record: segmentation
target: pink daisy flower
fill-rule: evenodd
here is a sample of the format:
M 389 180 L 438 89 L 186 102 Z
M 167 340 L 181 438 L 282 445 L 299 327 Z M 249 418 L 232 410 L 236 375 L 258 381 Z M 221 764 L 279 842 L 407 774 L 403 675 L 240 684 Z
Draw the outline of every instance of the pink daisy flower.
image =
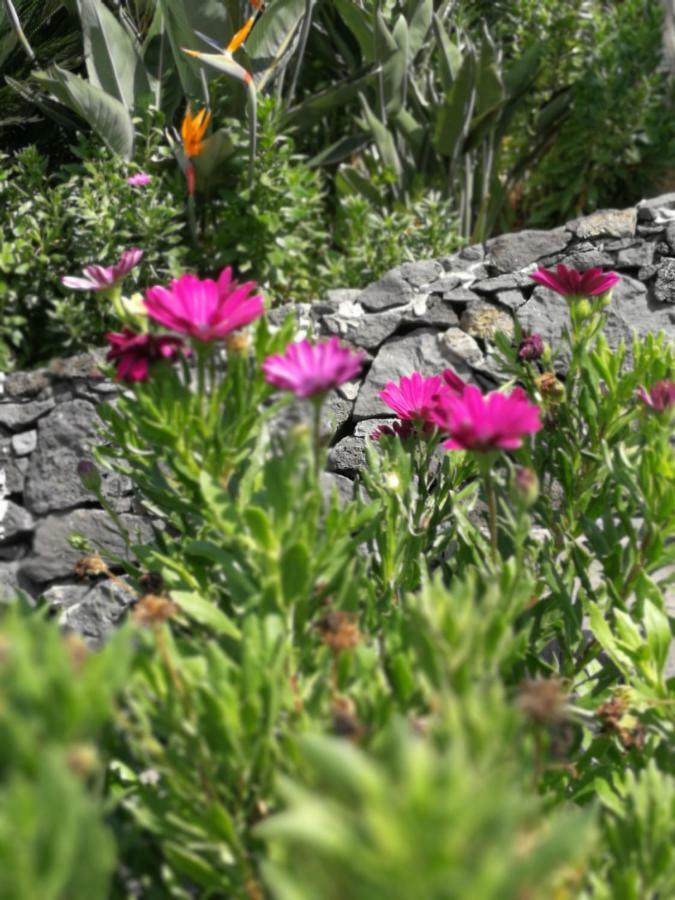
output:
M 128 177 L 126 182 L 131 186 L 145 186 L 152 180 L 152 176 L 144 172 L 140 172 L 135 174 Z
M 620 276 L 613 272 L 605 272 L 600 268 L 592 268 L 584 272 L 573 269 L 568 269 L 564 264 L 557 264 L 555 271 L 540 268 L 530 276 L 534 281 L 554 291 L 567 299 L 575 297 L 590 297 L 602 294 L 614 287 L 620 280 Z
M 76 290 L 101 292 L 108 290 L 113 287 L 127 275 L 141 260 L 144 254 L 143 250 L 136 248 L 123 252 L 119 262 L 109 268 L 98 265 L 90 265 L 83 270 L 85 278 L 67 276 L 61 277 L 61 283 L 66 287 Z
M 306 340 L 291 344 L 287 348 L 284 354 L 272 355 L 263 362 L 262 367 L 267 382 L 304 398 L 323 393 L 352 379 L 360 372 L 365 354 L 361 352 L 356 353 L 342 346 L 336 336 L 326 341 L 313 344 Z
M 641 401 L 650 409 L 656 412 L 663 412 L 672 409 L 675 405 L 675 382 L 667 380 L 660 380 L 653 385 L 649 390 L 641 386 L 637 389 L 637 394 Z
M 198 341 L 209 342 L 223 338 L 235 330 L 248 324 L 261 316 L 264 310 L 264 302 L 261 295 L 250 296 L 256 287 L 255 282 L 247 282 L 241 285 L 232 279 L 232 270 L 227 266 L 216 281 L 209 279 L 200 279 L 190 273 L 172 281 L 170 287 L 154 286 L 146 292 L 144 303 L 149 317 L 171 330 L 188 336 Z
M 508 396 L 495 391 L 484 396 L 475 386 L 467 385 L 461 396 L 443 396 L 431 416 L 432 421 L 451 437 L 442 444 L 447 449 L 458 449 L 485 452 L 500 449 L 518 449 L 522 444 L 522 437 L 526 434 L 535 433 L 542 427 L 539 408 L 530 402 L 524 391 L 517 387 Z
M 387 383 L 384 389 L 378 395 L 382 401 L 394 411 L 401 420 L 409 420 L 419 422 L 426 421 L 431 411 L 435 408 L 442 393 L 449 393 L 449 389 L 440 376 L 423 377 L 419 372 L 415 372 L 409 377 L 402 377 L 398 384 L 391 382 Z
M 442 372 L 442 377 L 444 382 L 451 392 L 460 396 L 462 395 L 467 385 L 457 374 L 450 369 L 447 369 Z
M 173 359 L 181 350 L 186 356 L 191 352 L 189 348 L 184 347 L 180 338 L 169 336 L 159 336 L 148 334 L 137 334 L 125 326 L 121 333 L 107 333 L 105 337 L 111 347 L 106 356 L 107 361 L 114 361 L 116 366 L 116 380 L 130 383 L 146 381 L 151 364 L 164 359 Z

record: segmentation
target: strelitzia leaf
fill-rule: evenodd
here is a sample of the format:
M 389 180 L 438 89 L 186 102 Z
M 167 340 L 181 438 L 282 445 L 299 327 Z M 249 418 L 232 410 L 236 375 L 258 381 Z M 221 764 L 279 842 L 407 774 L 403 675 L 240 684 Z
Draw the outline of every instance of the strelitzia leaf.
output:
M 251 62 L 251 69 L 257 89 L 261 91 L 275 74 L 277 70 L 286 60 L 296 37 L 301 20 L 306 10 L 305 0 L 277 0 L 268 12 L 263 14 L 250 36 L 246 46 L 246 52 Z
M 128 111 L 133 112 L 141 96 L 151 94 L 151 84 L 141 56 L 130 35 L 110 11 L 98 0 L 77 0 L 83 31 L 86 67 L 90 82 L 123 103 Z
M 113 152 L 129 160 L 133 158 L 134 148 L 134 129 L 131 117 L 122 102 L 82 78 L 54 65 L 44 72 L 36 73 L 33 77 L 37 83 L 46 88 L 50 93 L 85 120 Z

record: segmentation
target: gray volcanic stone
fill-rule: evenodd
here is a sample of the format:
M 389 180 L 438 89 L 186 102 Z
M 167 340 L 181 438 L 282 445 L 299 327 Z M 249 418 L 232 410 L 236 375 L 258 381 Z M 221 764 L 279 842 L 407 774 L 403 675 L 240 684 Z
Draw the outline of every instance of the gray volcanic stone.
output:
M 444 302 L 452 304 L 465 305 L 471 302 L 479 301 L 480 297 L 475 291 L 462 287 L 458 287 L 444 294 L 443 297 Z
M 416 327 L 429 326 L 446 329 L 458 325 L 459 321 L 457 314 L 451 306 L 438 297 L 419 297 L 411 306 L 410 310 L 403 312 L 402 325 Z
M 675 221 L 667 225 L 665 237 L 669 247 L 670 251 L 675 252 Z
M 468 351 L 467 340 L 474 345 L 469 354 L 470 358 L 482 357 L 482 353 L 469 336 L 455 327 L 441 334 L 427 328 L 414 331 L 402 337 L 394 338 L 381 348 L 372 365 L 357 399 L 354 409 L 354 417 L 356 421 L 387 415 L 387 408 L 377 396 L 389 381 L 396 381 L 402 376 L 410 376 L 415 370 L 424 375 L 437 374 L 447 367 L 453 367 L 461 377 L 471 378 L 470 362 L 464 354 Z
M 338 499 L 341 507 L 352 501 L 354 494 L 354 482 L 348 478 L 334 472 L 323 472 L 320 479 L 321 487 L 324 497 L 328 501 L 330 500 L 334 491 L 337 492 Z
M 520 291 L 516 290 L 501 291 L 495 296 L 498 303 L 512 310 L 517 310 L 525 304 L 526 298 Z
M 16 599 L 20 588 L 18 574 L 19 562 L 8 562 L 0 565 L 0 604 L 12 602 Z
M 506 274 L 482 280 L 474 284 L 474 290 L 480 293 L 498 293 L 504 291 L 509 291 L 519 288 L 533 285 L 530 275 L 537 269 L 536 265 L 531 265 L 520 271 Z
M 44 592 L 43 597 L 46 604 L 57 617 L 58 624 L 63 628 L 81 635 L 92 648 L 99 647 L 121 621 L 135 600 L 134 595 L 110 579 L 91 585 L 77 583 L 53 586 Z
M 655 246 L 653 243 L 645 243 L 619 251 L 617 258 L 617 267 L 640 268 L 644 266 L 649 266 L 654 262 Z
M 596 267 L 613 267 L 614 263 L 614 259 L 612 255 L 598 247 L 579 245 L 570 252 L 556 255 L 552 260 L 546 260 L 546 265 L 549 266 L 562 262 L 569 268 L 575 268 L 581 271 Z
M 626 237 L 632 237 L 635 233 L 637 222 L 637 211 L 634 207 L 623 210 L 603 210 L 578 220 L 577 221 L 575 230 L 577 237 L 582 240 L 591 238 L 595 239 L 603 236 L 619 238 Z
M 54 399 L 32 402 L 28 403 L 0 403 L 0 425 L 3 425 L 13 431 L 21 431 L 54 408 L 55 404 Z
M 5 479 L 5 489 L 8 495 L 20 494 L 23 491 L 25 482 L 25 474 L 28 468 L 29 462 L 27 457 L 15 458 L 10 457 L 10 446 L 9 442 L 0 441 L 0 471 L 4 471 Z
M 11 442 L 12 448 L 16 456 L 23 456 L 32 453 L 37 444 L 37 430 L 33 429 L 32 430 L 13 435 Z
M 0 544 L 11 541 L 20 535 L 28 533 L 33 530 L 34 522 L 33 518 L 29 512 L 20 506 L 11 501 L 7 501 L 7 509 L 5 514 L 0 523 Z
M 657 300 L 669 304 L 675 303 L 675 258 L 671 257 L 667 257 L 660 260 L 654 291 L 654 294 Z
M 359 296 L 358 301 L 365 309 L 374 312 L 378 312 L 394 307 L 406 305 L 413 297 L 414 291 L 410 284 L 394 269 L 379 280 L 365 289 Z
M 382 424 L 393 419 L 389 417 L 385 419 L 370 420 L 357 423 L 354 433 L 342 439 L 330 450 L 328 458 L 328 466 L 330 471 L 336 473 L 346 473 L 352 476 L 365 465 L 366 460 L 365 453 L 365 443 Z M 385 410 L 392 411 L 382 404 Z
M 451 274 L 449 275 L 445 275 L 428 285 L 426 289 L 430 294 L 438 294 L 442 295 L 452 290 L 462 284 L 462 279 L 457 275 Z
M 94 546 L 100 547 L 103 556 L 110 552 L 126 559 L 132 558 L 109 516 L 104 510 L 90 509 L 77 509 L 65 514 L 50 515 L 39 521 L 34 532 L 33 555 L 21 562 L 20 572 L 35 582 L 42 583 L 71 575 L 74 565 L 84 554 L 69 544 L 68 537 L 73 532 L 81 533 L 91 541 Z M 153 539 L 153 531 L 148 521 L 132 515 L 122 514 L 120 518 L 122 523 L 130 532 L 132 543 L 150 543 Z M 140 528 L 140 535 L 135 534 Z
M 639 203 L 637 209 L 637 216 L 639 221 L 656 221 L 665 210 L 675 210 L 675 192 L 671 192 L 654 198 L 644 200 Z
M 421 287 L 432 283 L 442 276 L 444 269 L 441 263 L 436 260 L 425 260 L 425 261 L 405 263 L 398 268 L 398 272 L 408 283 L 414 287 Z
M 551 231 L 545 231 L 527 230 L 494 238 L 486 243 L 486 248 L 489 262 L 501 273 L 511 273 L 521 269 L 538 260 L 564 250 L 570 240 L 571 236 L 568 232 L 561 228 Z
M 337 335 L 366 350 L 373 350 L 378 347 L 397 330 L 401 323 L 400 309 L 364 315 L 359 303 L 361 314 L 345 315 L 343 311 L 336 314 L 322 317 L 322 326 L 330 334 Z
M 510 314 L 484 301 L 478 301 L 469 305 L 462 315 L 461 320 L 461 329 L 473 337 L 492 340 L 496 331 L 500 331 L 512 337 L 514 333 L 514 323 Z
M 100 440 L 97 436 L 98 420 L 94 406 L 86 400 L 76 399 L 60 403 L 55 410 L 38 423 L 38 447 L 31 455 L 25 490 L 25 504 L 32 512 L 40 514 L 67 509 L 82 503 L 92 501 L 93 495 L 85 489 L 77 473 L 78 462 L 89 455 L 91 446 Z M 124 495 L 131 491 L 131 481 L 124 476 L 102 470 L 102 490 L 115 508 L 128 506 L 129 501 L 124 500 Z

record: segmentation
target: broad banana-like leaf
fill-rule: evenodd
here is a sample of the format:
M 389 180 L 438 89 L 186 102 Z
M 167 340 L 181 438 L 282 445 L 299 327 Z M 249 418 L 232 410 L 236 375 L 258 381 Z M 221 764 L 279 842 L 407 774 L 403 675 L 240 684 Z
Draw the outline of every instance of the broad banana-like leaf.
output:
M 394 27 L 392 36 L 396 45 L 396 50 L 384 65 L 383 70 L 385 108 L 388 115 L 393 115 L 400 109 L 405 106 L 407 91 L 408 65 L 409 59 L 409 37 L 407 24 L 403 16 L 399 16 Z
M 359 45 L 363 59 L 369 63 L 374 63 L 375 57 L 374 32 L 372 26 L 372 17 L 352 0 L 334 0 L 339 16 L 353 35 Z
M 82 24 L 85 54 L 85 61 L 90 82 L 121 102 L 130 112 L 134 110 L 140 97 L 151 93 L 151 84 L 139 51 L 129 33 L 106 7 L 101 0 L 76 0 Z
M 352 135 L 348 135 L 341 138 L 315 156 L 309 161 L 309 165 L 315 167 L 332 165 L 338 163 L 359 153 L 367 147 L 371 142 L 372 138 L 370 134 L 362 132 Z
M 476 92 L 475 115 L 481 116 L 500 105 L 505 98 L 505 91 L 498 68 L 498 62 L 496 49 L 487 28 L 483 24 L 483 37 L 477 71 Z
M 246 52 L 251 64 L 251 69 L 257 89 L 261 91 L 275 74 L 280 65 L 286 60 L 298 33 L 300 23 L 306 11 L 305 0 L 277 0 L 271 3 L 256 25 L 246 43 Z
M 400 109 L 396 115 L 395 119 L 395 123 L 398 129 L 405 139 L 412 151 L 414 156 L 418 159 L 421 154 L 427 137 L 427 128 L 415 119 L 411 113 L 406 109 Z
M 424 0 L 416 4 L 415 10 L 409 24 L 409 52 L 411 61 L 415 58 L 426 42 L 427 36 L 431 27 L 434 13 L 434 5 L 433 0 Z
M 189 57 L 182 50 L 195 48 L 196 40 L 186 8 L 185 0 L 158 0 L 164 16 L 165 27 L 184 93 L 189 98 L 194 99 L 199 98 L 203 106 L 207 106 L 209 101 L 208 88 L 203 72 L 193 59 Z
M 385 166 L 395 172 L 396 175 L 400 177 L 402 169 L 401 164 L 392 134 L 388 129 L 377 117 L 370 108 L 366 99 L 363 95 L 360 95 L 362 105 L 367 125 L 372 134 L 382 162 Z
M 158 5 L 151 25 L 146 35 L 142 49 L 144 63 L 154 83 L 154 96 L 155 106 L 165 114 L 167 121 L 172 121 L 178 107 L 183 100 L 184 96 L 177 67 L 174 59 L 161 8 Z
M 441 77 L 445 91 L 449 90 L 457 77 L 461 68 L 463 58 L 461 50 L 451 40 L 446 31 L 443 23 L 437 15 L 434 15 L 433 22 L 433 27 L 439 52 L 440 68 Z
M 134 148 L 134 128 L 130 114 L 121 101 L 84 79 L 57 66 L 53 65 L 43 72 L 34 73 L 33 79 L 59 100 L 85 120 L 113 152 L 129 160 L 133 158 Z
M 364 177 L 354 166 L 342 165 L 338 170 L 335 183 L 338 194 L 342 196 L 359 195 L 373 203 L 379 208 L 383 205 L 383 199 L 376 187 L 372 184 L 371 180 Z
M 475 102 L 476 61 L 474 52 L 469 50 L 466 54 L 457 78 L 447 93 L 443 102 L 436 111 L 432 142 L 437 152 L 453 160 L 457 157 L 463 140 L 468 133 Z
M 80 125 L 80 120 L 72 111 L 61 102 L 54 100 L 39 92 L 30 88 L 27 84 L 6 76 L 5 80 L 8 85 L 27 101 L 38 108 L 44 115 L 66 128 L 73 129 Z
M 286 112 L 283 119 L 284 125 L 306 124 L 311 123 L 349 102 L 360 92 L 372 84 L 379 71 L 379 66 L 364 72 L 358 73 L 351 78 L 342 81 L 324 90 L 309 96 L 299 104 Z

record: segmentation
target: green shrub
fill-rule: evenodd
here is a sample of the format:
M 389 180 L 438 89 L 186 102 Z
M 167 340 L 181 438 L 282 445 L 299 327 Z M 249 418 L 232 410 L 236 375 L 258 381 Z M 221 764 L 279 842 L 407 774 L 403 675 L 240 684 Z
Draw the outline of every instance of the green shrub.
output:
M 150 285 L 180 267 L 186 253 L 180 238 L 184 226 L 182 204 L 174 201 L 159 175 L 142 191 L 126 184 L 128 172 L 123 162 L 88 142 L 79 147 L 80 162 L 49 173 L 48 160 L 33 148 L 23 150 L 12 160 L 3 156 L 0 177 L 0 357 L 3 368 L 27 368 L 56 356 L 66 356 L 102 343 L 102 335 L 114 322 L 107 309 L 95 295 L 70 292 L 60 284 L 61 275 L 80 275 L 82 267 L 95 263 L 109 265 L 117 261 L 122 251 L 136 244 L 146 251 L 139 273 L 139 285 Z

